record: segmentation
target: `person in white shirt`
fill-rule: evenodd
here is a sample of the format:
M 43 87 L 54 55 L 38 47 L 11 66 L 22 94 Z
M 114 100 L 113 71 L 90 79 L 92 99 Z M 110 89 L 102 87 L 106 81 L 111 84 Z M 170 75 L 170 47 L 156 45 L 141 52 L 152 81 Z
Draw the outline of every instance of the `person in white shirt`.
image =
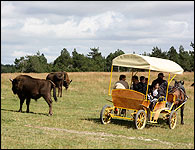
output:
M 114 89 L 129 89 L 129 85 L 128 84 L 125 80 L 126 80 L 126 76 L 124 75 L 120 75 L 119 79 L 120 80 L 116 82 L 113 88 Z
M 116 82 L 113 88 L 114 89 L 129 89 L 129 85 L 128 84 L 125 80 L 126 80 L 126 76 L 124 75 L 120 75 L 119 79 L 120 80 Z M 121 111 L 121 115 L 122 113 L 125 117 L 126 115 L 126 109 L 122 109 Z
M 154 87 L 153 88 L 152 93 L 149 93 L 148 99 L 149 99 L 151 103 L 150 106 L 151 111 L 152 111 L 157 101 L 160 96 L 159 91 L 159 83 L 156 83 Z

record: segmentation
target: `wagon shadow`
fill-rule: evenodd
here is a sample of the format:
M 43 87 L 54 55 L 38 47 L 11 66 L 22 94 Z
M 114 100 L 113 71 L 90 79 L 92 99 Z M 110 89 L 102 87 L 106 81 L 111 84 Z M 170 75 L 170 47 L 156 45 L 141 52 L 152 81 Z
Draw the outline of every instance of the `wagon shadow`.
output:
M 1 108 L 1 111 L 7 111 L 11 112 L 24 113 L 28 113 L 26 111 L 18 112 L 17 110 L 13 110 L 5 109 Z M 28 112 L 29 114 L 42 115 L 48 116 L 48 113 L 38 113 L 32 112 Z
M 129 128 L 138 130 L 135 128 L 135 124 L 134 121 L 125 120 L 121 119 L 111 119 L 113 120 L 109 123 L 112 124 L 119 126 Z M 167 129 L 169 125 L 166 122 L 166 121 L 161 118 L 160 119 L 159 117 L 158 122 L 157 124 L 146 123 L 146 124 L 145 128 L 147 129 L 154 128 L 154 127 Z M 82 119 L 80 120 L 84 120 L 96 123 L 97 124 L 101 124 L 100 118 L 84 118 L 86 119 Z
M 112 119 L 112 122 L 111 120 L 110 124 L 114 124 L 120 126 L 121 126 L 129 128 L 136 128 L 134 127 L 134 123 L 135 122 L 126 120 L 118 119 Z M 96 123 L 98 124 L 102 124 L 100 120 L 100 118 L 84 118 L 86 119 L 82 119 L 80 120 L 84 120 Z

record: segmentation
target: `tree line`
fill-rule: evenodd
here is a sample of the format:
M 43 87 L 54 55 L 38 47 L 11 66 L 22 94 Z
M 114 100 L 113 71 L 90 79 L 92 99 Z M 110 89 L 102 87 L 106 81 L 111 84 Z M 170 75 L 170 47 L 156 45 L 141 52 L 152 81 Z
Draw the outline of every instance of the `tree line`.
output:
M 125 54 L 122 50 L 118 49 L 113 53 L 111 53 L 106 57 L 102 56 L 101 51 L 100 53 L 99 47 L 95 48 L 90 48 L 90 52 L 86 55 L 82 54 L 80 54 L 74 49 L 71 56 L 67 49 L 65 48 L 62 49 L 60 55 L 51 63 L 47 63 L 47 59 L 45 57 L 43 53 L 42 54 L 38 51 L 35 55 L 31 55 L 23 56 L 19 58 L 15 58 L 14 65 L 8 65 L 10 64 L 5 65 L 1 64 L 1 73 L 12 73 L 17 72 L 28 73 L 33 72 L 37 73 L 54 72 L 60 71 L 73 72 L 108 72 L 111 70 L 112 60 L 116 57 L 120 55 Z M 186 51 L 182 45 L 179 48 L 178 53 L 177 51 L 173 46 L 167 51 L 163 51 L 159 48 L 157 46 L 153 48 L 151 53 L 146 53 L 145 51 L 142 55 L 156 57 L 171 60 L 179 64 L 184 70 L 185 71 L 190 71 L 188 72 L 194 71 L 194 42 L 193 44 L 192 41 L 190 45 L 193 49 L 193 50 Z M 120 68 L 121 71 L 123 71 L 127 70 L 127 68 Z M 119 69 L 119 68 L 114 68 L 115 71 Z

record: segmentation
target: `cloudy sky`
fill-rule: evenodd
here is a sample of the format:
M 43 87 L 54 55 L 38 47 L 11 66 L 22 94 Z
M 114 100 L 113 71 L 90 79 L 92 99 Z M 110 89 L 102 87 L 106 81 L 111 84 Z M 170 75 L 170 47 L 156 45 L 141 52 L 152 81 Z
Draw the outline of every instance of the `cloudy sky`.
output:
M 183 45 L 186 50 L 192 50 L 189 43 L 194 41 L 194 1 L 139 1 L 70 1 L 1 1 L 1 64 L 14 64 L 14 59 L 23 56 L 36 54 L 39 51 L 44 54 L 47 59 L 48 63 L 52 62 L 59 56 L 62 49 L 65 48 L 72 54 L 73 49 L 76 48 L 77 52 L 85 55 L 89 53 L 91 48 L 98 47 L 103 56 L 106 56 L 112 52 L 114 52 L 118 49 L 122 50 L 126 53 L 133 53 L 134 51 L 138 54 L 144 52 L 151 53 L 153 47 L 158 46 L 163 51 L 168 51 L 171 46 L 173 46 L 178 50 L 179 46 Z

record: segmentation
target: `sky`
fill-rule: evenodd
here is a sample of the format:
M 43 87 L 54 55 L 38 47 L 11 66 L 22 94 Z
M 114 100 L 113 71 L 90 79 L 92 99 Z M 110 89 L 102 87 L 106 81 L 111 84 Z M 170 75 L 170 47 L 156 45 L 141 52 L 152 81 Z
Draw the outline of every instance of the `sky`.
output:
M 178 50 L 181 44 L 185 50 L 193 50 L 189 43 L 194 42 L 194 1 L 1 1 L 1 64 L 14 64 L 15 59 L 23 56 L 32 55 L 36 55 L 38 51 L 46 57 L 48 63 L 53 62 L 60 54 L 62 49 L 66 48 L 71 56 L 74 49 L 79 53 L 86 55 L 90 52 L 90 48 L 99 48 L 99 52 L 105 57 L 114 52 L 118 49 L 122 50 L 126 53 L 131 53 L 135 52 L 136 54 L 151 53 L 153 48 L 157 46 L 159 48 L 163 51 L 168 51 L 172 45 Z

